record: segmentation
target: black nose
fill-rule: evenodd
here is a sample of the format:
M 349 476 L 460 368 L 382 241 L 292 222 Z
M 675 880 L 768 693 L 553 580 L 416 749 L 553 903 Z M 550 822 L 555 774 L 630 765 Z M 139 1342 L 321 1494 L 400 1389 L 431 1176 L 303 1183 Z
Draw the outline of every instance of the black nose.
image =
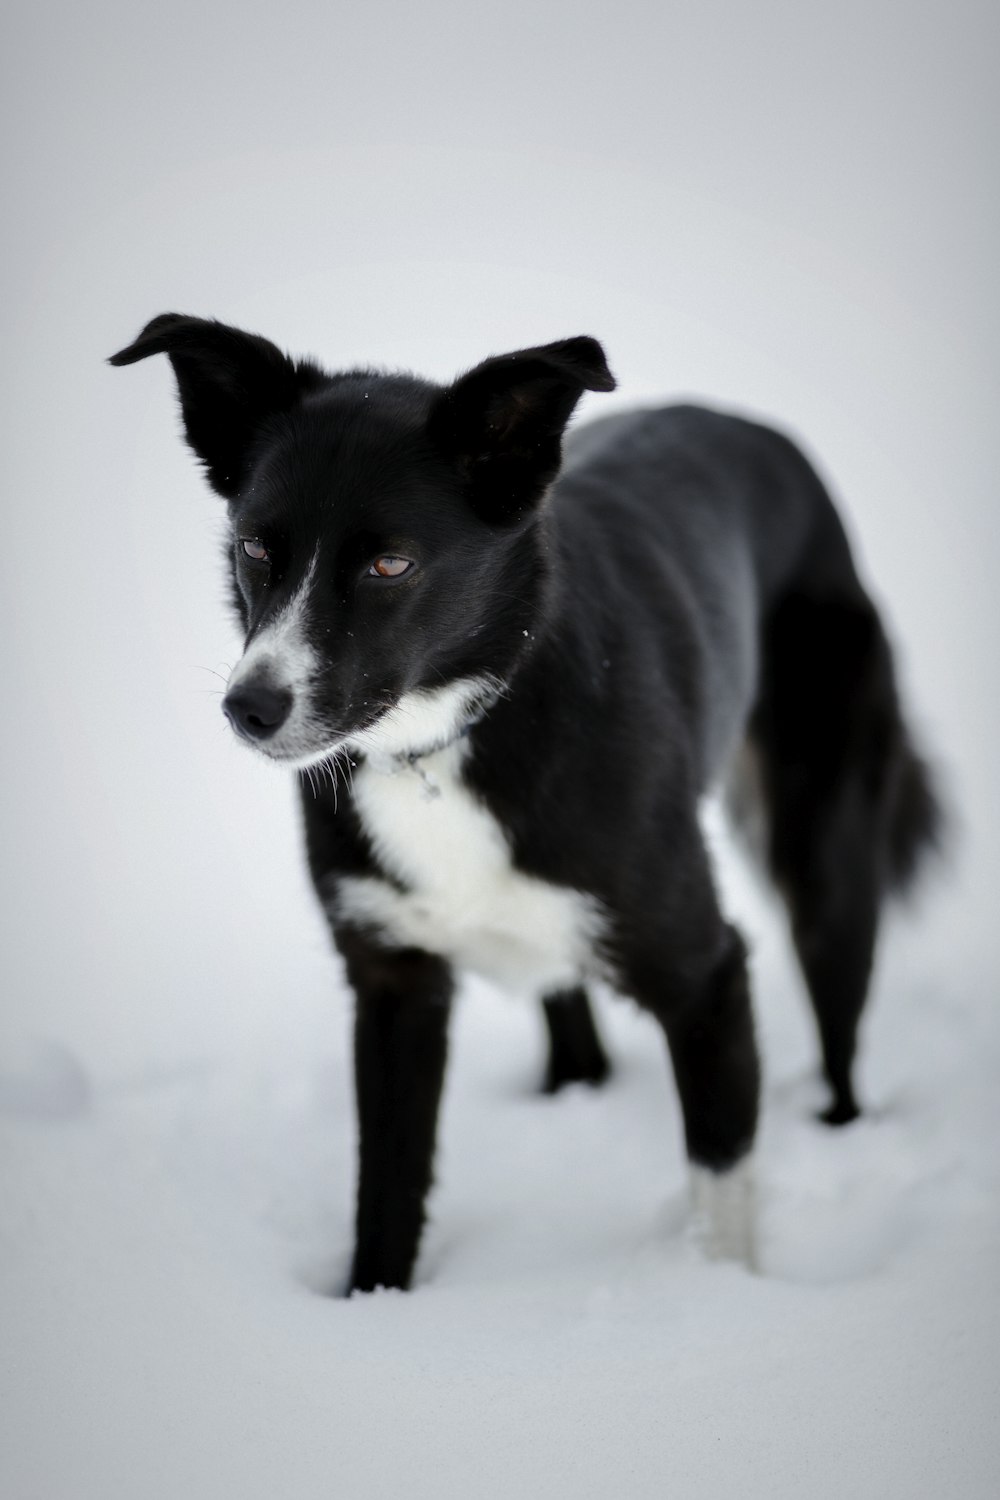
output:
M 288 717 L 293 701 L 291 692 L 262 685 L 245 685 L 231 690 L 222 701 L 222 709 L 237 733 L 250 740 L 261 741 L 272 737 Z

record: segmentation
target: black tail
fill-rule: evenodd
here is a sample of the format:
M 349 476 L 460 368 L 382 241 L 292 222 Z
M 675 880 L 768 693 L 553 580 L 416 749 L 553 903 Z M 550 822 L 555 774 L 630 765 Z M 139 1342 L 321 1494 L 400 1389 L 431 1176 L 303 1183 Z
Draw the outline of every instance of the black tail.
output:
M 926 762 L 909 746 L 904 737 L 897 760 L 887 831 L 887 866 L 889 889 L 903 895 L 909 892 L 923 869 L 928 855 L 940 851 L 946 831 L 945 817 Z
M 858 1023 L 866 997 L 884 897 L 910 887 L 926 854 L 938 841 L 943 821 L 928 770 L 911 746 L 900 709 L 890 649 L 875 608 L 857 583 L 845 546 L 843 575 L 836 586 L 789 592 L 772 608 L 764 626 L 761 692 L 750 727 L 758 751 L 769 820 L 769 854 L 772 871 L 789 907 L 793 935 L 817 1018 L 826 1075 L 834 1093 L 826 1119 L 841 1124 L 858 1114 L 851 1076 Z

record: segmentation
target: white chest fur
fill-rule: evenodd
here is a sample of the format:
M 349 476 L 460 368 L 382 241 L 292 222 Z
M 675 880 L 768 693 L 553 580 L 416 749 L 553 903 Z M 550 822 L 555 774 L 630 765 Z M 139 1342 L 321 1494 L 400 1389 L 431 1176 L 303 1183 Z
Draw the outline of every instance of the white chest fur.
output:
M 354 804 L 381 865 L 406 888 L 401 891 L 389 881 L 369 876 L 340 879 L 332 896 L 337 916 L 374 928 L 395 944 L 423 947 L 511 989 L 534 996 L 572 985 L 596 966 L 594 947 L 602 926 L 598 905 L 591 897 L 520 872 L 513 867 L 506 837 L 495 819 L 462 781 L 460 770 L 469 742 L 461 741 L 424 757 L 415 766 L 403 761 L 388 769 L 362 762 L 354 776 Z

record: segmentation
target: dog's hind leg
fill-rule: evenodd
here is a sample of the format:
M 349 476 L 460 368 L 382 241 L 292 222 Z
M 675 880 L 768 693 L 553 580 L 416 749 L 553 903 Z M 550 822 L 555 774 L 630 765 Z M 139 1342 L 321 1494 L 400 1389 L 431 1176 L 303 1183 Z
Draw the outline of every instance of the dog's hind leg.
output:
M 796 853 L 785 866 L 785 894 L 790 913 L 792 935 L 816 1017 L 824 1074 L 831 1092 L 830 1102 L 819 1116 L 828 1125 L 844 1125 L 860 1114 L 853 1081 L 853 1068 L 859 1023 L 868 993 L 878 929 L 880 897 L 869 820 L 851 795 L 845 795 L 827 818 L 814 818 L 804 811 Z
M 359 1166 L 355 1247 L 349 1291 L 370 1291 L 378 1287 L 405 1288 L 410 1285 L 425 1217 L 425 1200 L 431 1184 L 437 1120 L 445 1069 L 452 980 L 449 966 L 440 957 L 417 949 L 386 949 L 354 929 L 340 929 L 337 938 L 357 1000 L 355 1024 L 355 1064 L 359 1138 Z
M 542 1090 L 550 1095 L 568 1084 L 579 1082 L 596 1085 L 604 1081 L 610 1072 L 610 1064 L 600 1037 L 586 991 L 581 986 L 544 996 L 543 1009 L 548 1038 L 548 1058 Z
M 815 1012 L 825 1074 L 833 1097 L 821 1117 L 829 1124 L 846 1124 L 859 1113 L 852 1075 L 858 1027 L 868 991 L 884 892 L 908 873 L 901 865 L 916 860 L 916 843 L 929 836 L 936 811 L 920 763 L 908 747 L 898 708 L 889 649 L 874 608 L 858 587 L 840 596 L 793 594 L 780 602 L 765 622 L 762 686 L 751 724 L 751 737 L 757 749 L 769 822 L 769 863 L 789 910 L 793 938 Z M 927 801 L 925 831 L 912 834 L 899 820 L 908 814 L 899 797 L 916 775 Z

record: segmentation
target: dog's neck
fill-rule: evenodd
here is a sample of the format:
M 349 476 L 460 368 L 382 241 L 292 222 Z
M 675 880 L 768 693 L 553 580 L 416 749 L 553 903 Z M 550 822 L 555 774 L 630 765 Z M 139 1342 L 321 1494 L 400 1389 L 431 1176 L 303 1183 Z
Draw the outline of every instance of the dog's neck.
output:
M 504 685 L 493 679 L 461 679 L 443 688 L 420 690 L 407 694 L 372 727 L 360 733 L 347 747 L 374 770 L 392 775 L 409 768 L 427 780 L 423 763 L 430 758 L 461 743 L 504 691 Z

